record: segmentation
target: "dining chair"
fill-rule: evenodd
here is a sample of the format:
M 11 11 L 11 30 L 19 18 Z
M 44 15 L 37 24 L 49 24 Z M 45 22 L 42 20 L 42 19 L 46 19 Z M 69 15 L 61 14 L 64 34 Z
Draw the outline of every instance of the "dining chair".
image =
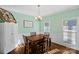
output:
M 28 37 L 23 35 L 23 38 L 25 46 L 25 52 L 23 53 L 29 53 L 29 40 L 26 38 Z
M 36 32 L 30 32 L 31 37 L 32 36 L 36 36 Z
M 44 32 L 44 36 L 46 41 L 47 41 L 46 46 L 46 50 L 47 52 L 50 48 L 51 50 L 51 41 L 50 34 L 48 32 Z

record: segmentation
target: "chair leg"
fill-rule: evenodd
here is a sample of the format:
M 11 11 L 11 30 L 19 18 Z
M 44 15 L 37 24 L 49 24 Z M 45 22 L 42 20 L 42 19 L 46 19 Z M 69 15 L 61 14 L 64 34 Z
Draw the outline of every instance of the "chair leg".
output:
M 49 47 L 51 50 L 51 38 L 49 38 Z
M 24 50 L 24 54 L 26 54 L 26 46 L 25 44 Z
M 28 51 L 28 55 L 29 53 L 29 44 L 30 44 L 28 39 L 28 45 L 27 43 L 28 49 L 27 48 Z

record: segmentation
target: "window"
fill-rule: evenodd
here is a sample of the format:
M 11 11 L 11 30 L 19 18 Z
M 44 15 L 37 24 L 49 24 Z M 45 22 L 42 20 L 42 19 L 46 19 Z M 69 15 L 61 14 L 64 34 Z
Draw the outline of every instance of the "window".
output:
M 75 45 L 76 43 L 76 28 L 77 20 L 75 19 L 72 19 L 68 20 L 64 20 L 63 24 L 64 22 L 63 26 L 64 24 L 63 29 L 63 38 L 65 42 L 71 44 Z

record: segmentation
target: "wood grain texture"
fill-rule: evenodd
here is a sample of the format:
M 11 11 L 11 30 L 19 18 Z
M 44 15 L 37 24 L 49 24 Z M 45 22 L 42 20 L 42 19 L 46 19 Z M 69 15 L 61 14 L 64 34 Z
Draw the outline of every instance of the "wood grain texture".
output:
M 76 54 L 79 54 L 79 51 L 74 49 L 73 49 L 60 45 L 56 43 L 53 43 L 52 41 L 51 48 L 50 46 L 48 51 L 54 50 L 55 49 L 59 49 L 61 52 L 65 50 L 66 51 L 75 51 Z M 13 51 L 9 52 L 9 54 L 25 54 L 25 50 L 24 49 L 25 47 L 22 43 L 22 46 L 21 44 L 19 48 L 19 46 L 14 49 Z M 55 53 L 58 54 L 60 53 Z M 27 47 L 26 48 L 27 50 Z M 27 51 L 26 52 L 27 54 Z

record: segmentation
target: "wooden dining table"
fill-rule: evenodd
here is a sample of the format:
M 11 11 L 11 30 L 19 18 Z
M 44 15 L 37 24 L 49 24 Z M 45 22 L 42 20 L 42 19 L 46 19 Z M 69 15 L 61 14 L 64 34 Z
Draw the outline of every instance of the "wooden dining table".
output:
M 32 48 L 33 50 L 36 49 L 36 46 L 38 42 L 40 42 L 44 41 L 45 39 L 45 35 L 43 34 L 38 34 L 40 35 L 28 36 L 27 37 L 28 43 L 31 43 L 33 47 Z M 28 44 L 28 47 L 30 47 L 30 44 Z M 36 52 L 35 50 L 35 52 L 33 51 L 35 54 Z M 29 54 L 29 49 L 28 52 Z M 39 44 L 40 44 L 41 43 L 39 43 Z
M 43 34 L 38 34 L 40 35 L 28 36 L 27 38 L 29 41 L 34 42 L 41 40 L 43 40 L 44 36 Z

